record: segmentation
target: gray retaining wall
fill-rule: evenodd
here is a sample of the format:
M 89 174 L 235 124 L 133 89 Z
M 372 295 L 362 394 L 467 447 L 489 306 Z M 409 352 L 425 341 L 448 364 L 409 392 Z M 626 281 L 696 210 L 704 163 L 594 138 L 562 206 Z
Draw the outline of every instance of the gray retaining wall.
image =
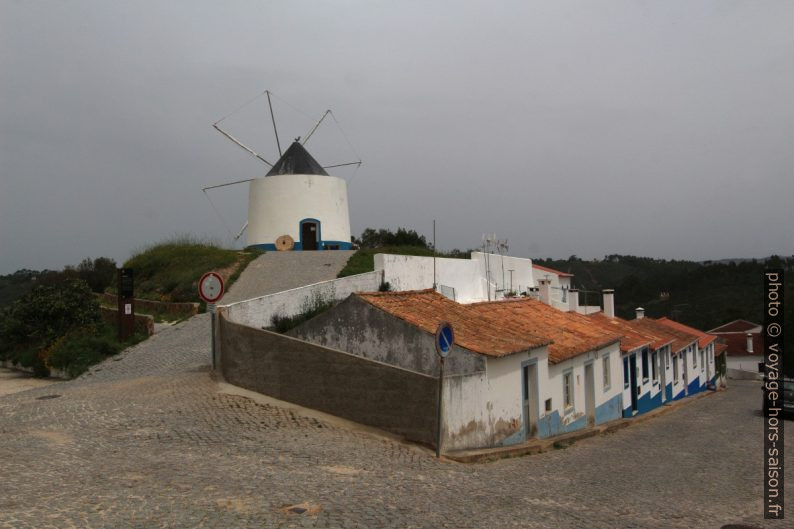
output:
M 437 379 L 290 337 L 229 321 L 224 313 L 218 316 L 218 340 L 221 371 L 228 382 L 279 399 L 322 411 L 357 422 L 396 433 L 412 441 L 433 445 L 436 431 Z

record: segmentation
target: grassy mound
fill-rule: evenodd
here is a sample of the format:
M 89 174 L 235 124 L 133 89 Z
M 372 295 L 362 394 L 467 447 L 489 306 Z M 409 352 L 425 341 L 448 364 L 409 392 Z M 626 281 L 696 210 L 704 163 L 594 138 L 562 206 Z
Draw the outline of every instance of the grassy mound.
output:
M 240 251 L 224 249 L 211 242 L 188 237 L 180 237 L 161 242 L 137 252 L 125 263 L 123 267 L 135 269 L 135 297 L 160 301 L 177 302 L 198 302 L 197 283 L 203 274 L 209 271 L 217 271 L 225 278 L 227 288 L 236 280 L 247 265 L 262 252 L 255 251 Z

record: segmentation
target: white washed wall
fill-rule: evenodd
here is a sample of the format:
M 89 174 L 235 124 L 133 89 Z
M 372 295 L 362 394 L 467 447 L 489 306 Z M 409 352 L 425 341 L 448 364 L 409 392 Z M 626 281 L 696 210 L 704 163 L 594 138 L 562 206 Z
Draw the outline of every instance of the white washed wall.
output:
M 511 286 L 510 274 L 509 270 L 513 269 L 512 278 L 512 289 L 519 293 L 527 291 L 528 288 L 535 286 L 535 280 L 533 275 L 532 260 L 525 258 L 514 257 L 495 254 L 486 254 L 482 252 L 472 252 L 471 259 L 479 263 L 479 269 L 483 278 L 489 278 L 494 285 L 496 290 L 510 290 Z M 491 274 L 486 274 L 489 268 Z M 486 256 L 487 258 L 488 267 L 486 267 Z
M 434 258 L 430 257 L 382 254 L 374 255 L 375 271 L 382 271 L 384 281 L 389 283 L 393 291 L 419 290 L 432 288 L 434 283 Z M 435 258 L 435 282 L 455 289 L 456 301 L 463 303 L 487 299 L 487 292 L 484 288 L 477 262 L 468 259 Z
M 228 319 L 234 322 L 258 328 L 270 326 L 273 315 L 291 316 L 303 312 L 315 299 L 320 298 L 324 300 L 341 300 L 356 292 L 373 292 L 379 289 L 382 276 L 381 272 L 374 271 L 357 275 L 326 281 L 222 306 Z

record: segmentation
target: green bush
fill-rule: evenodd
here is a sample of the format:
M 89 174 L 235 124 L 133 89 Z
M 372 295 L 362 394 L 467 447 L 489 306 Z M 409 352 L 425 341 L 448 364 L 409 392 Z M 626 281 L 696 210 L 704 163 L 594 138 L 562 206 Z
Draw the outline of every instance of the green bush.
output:
M 32 368 L 38 376 L 48 376 L 47 359 L 48 350 L 57 339 L 77 329 L 90 328 L 96 326 L 101 320 L 98 302 L 85 281 L 73 278 L 68 278 L 53 284 L 38 285 L 2 312 L 0 323 L 0 357 L 26 367 Z
M 47 361 L 49 366 L 64 371 L 69 377 L 75 377 L 84 372 L 91 366 L 102 361 L 144 338 L 139 335 L 134 335 L 125 342 L 118 342 L 116 335 L 116 329 L 112 326 L 105 323 L 98 326 L 75 330 L 56 342 L 49 352 Z

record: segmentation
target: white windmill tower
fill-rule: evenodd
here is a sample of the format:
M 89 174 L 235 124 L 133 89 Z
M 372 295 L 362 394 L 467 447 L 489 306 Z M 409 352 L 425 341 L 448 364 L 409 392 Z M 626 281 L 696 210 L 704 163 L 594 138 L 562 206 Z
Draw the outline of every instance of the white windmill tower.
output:
M 328 115 L 334 116 L 331 110 L 327 111 L 301 142 L 298 137 L 282 154 L 272 107 L 270 91 L 264 91 L 267 97 L 280 157 L 275 163 L 271 163 L 222 129 L 219 125 L 227 116 L 212 125 L 215 129 L 242 148 L 270 167 L 266 174 L 255 178 L 206 187 L 203 191 L 225 186 L 249 182 L 248 220 L 235 239 L 239 238 L 247 228 L 247 247 L 269 250 L 343 250 L 352 248 L 346 181 L 340 177 L 329 175 L 326 169 L 351 165 L 361 166 L 361 161 L 325 166 L 317 162 L 305 148 L 306 143 Z

